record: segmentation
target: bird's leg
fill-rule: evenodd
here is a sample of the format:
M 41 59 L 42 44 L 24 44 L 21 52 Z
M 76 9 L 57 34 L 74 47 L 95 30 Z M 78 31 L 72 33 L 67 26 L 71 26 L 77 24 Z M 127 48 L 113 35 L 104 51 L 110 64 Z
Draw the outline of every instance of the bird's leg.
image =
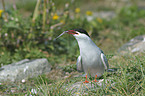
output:
M 86 75 L 86 79 L 84 83 L 89 83 L 89 81 L 87 81 L 87 73 Z
M 91 81 L 94 82 L 99 82 L 96 80 L 97 76 L 98 75 L 95 75 L 95 80 Z

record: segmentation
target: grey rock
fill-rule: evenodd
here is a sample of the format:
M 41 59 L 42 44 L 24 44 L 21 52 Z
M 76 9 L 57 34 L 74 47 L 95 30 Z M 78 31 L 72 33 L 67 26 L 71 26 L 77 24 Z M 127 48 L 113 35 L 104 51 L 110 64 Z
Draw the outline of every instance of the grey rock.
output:
M 122 54 L 131 53 L 137 53 L 144 52 L 145 50 L 145 35 L 140 35 L 142 36 L 138 36 L 132 39 L 121 47 L 121 48 L 118 49 L 118 53 Z
M 93 14 L 95 15 L 93 16 L 102 18 L 106 19 L 110 19 L 116 16 L 115 12 L 111 11 L 100 11 L 102 12 L 97 12 Z
M 95 20 L 97 18 L 101 18 L 109 20 L 115 17 L 116 16 L 115 12 L 111 11 L 103 11 L 99 12 L 94 12 L 92 16 L 88 16 L 86 17 L 88 21 L 92 21 L 95 17 Z
M 10 81 L 13 82 L 18 81 L 25 80 L 32 77 L 36 77 L 37 76 L 51 71 L 51 66 L 48 62 L 47 59 L 39 59 L 33 60 L 25 59 L 16 63 L 14 63 L 7 65 L 1 67 L 0 70 L 0 82 L 6 81 Z

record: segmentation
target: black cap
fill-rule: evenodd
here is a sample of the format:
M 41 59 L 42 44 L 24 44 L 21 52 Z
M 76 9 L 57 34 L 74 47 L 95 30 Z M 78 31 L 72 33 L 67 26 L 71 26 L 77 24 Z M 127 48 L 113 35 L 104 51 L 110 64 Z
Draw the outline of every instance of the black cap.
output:
M 83 29 L 79 28 L 80 29 L 74 29 L 72 30 L 77 31 L 81 33 L 85 34 L 90 37 L 88 33 Z

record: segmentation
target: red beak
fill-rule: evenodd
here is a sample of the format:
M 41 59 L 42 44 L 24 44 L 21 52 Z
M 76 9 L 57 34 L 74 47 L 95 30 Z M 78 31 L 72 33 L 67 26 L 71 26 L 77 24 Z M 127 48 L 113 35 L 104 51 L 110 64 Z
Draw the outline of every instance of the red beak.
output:
M 72 30 L 68 30 L 68 34 L 78 34 L 76 31 Z

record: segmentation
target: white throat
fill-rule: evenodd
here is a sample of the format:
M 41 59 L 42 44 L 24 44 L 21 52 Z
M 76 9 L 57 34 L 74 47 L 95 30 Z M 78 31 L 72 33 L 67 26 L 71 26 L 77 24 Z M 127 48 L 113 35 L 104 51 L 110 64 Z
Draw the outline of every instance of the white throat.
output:
M 95 43 L 91 40 L 91 38 L 84 34 L 80 34 L 82 35 L 74 35 L 74 36 L 76 39 L 78 43 L 80 50 L 80 55 L 82 54 L 89 53 L 86 51 L 94 51 L 92 50 L 97 48 L 97 47 Z

